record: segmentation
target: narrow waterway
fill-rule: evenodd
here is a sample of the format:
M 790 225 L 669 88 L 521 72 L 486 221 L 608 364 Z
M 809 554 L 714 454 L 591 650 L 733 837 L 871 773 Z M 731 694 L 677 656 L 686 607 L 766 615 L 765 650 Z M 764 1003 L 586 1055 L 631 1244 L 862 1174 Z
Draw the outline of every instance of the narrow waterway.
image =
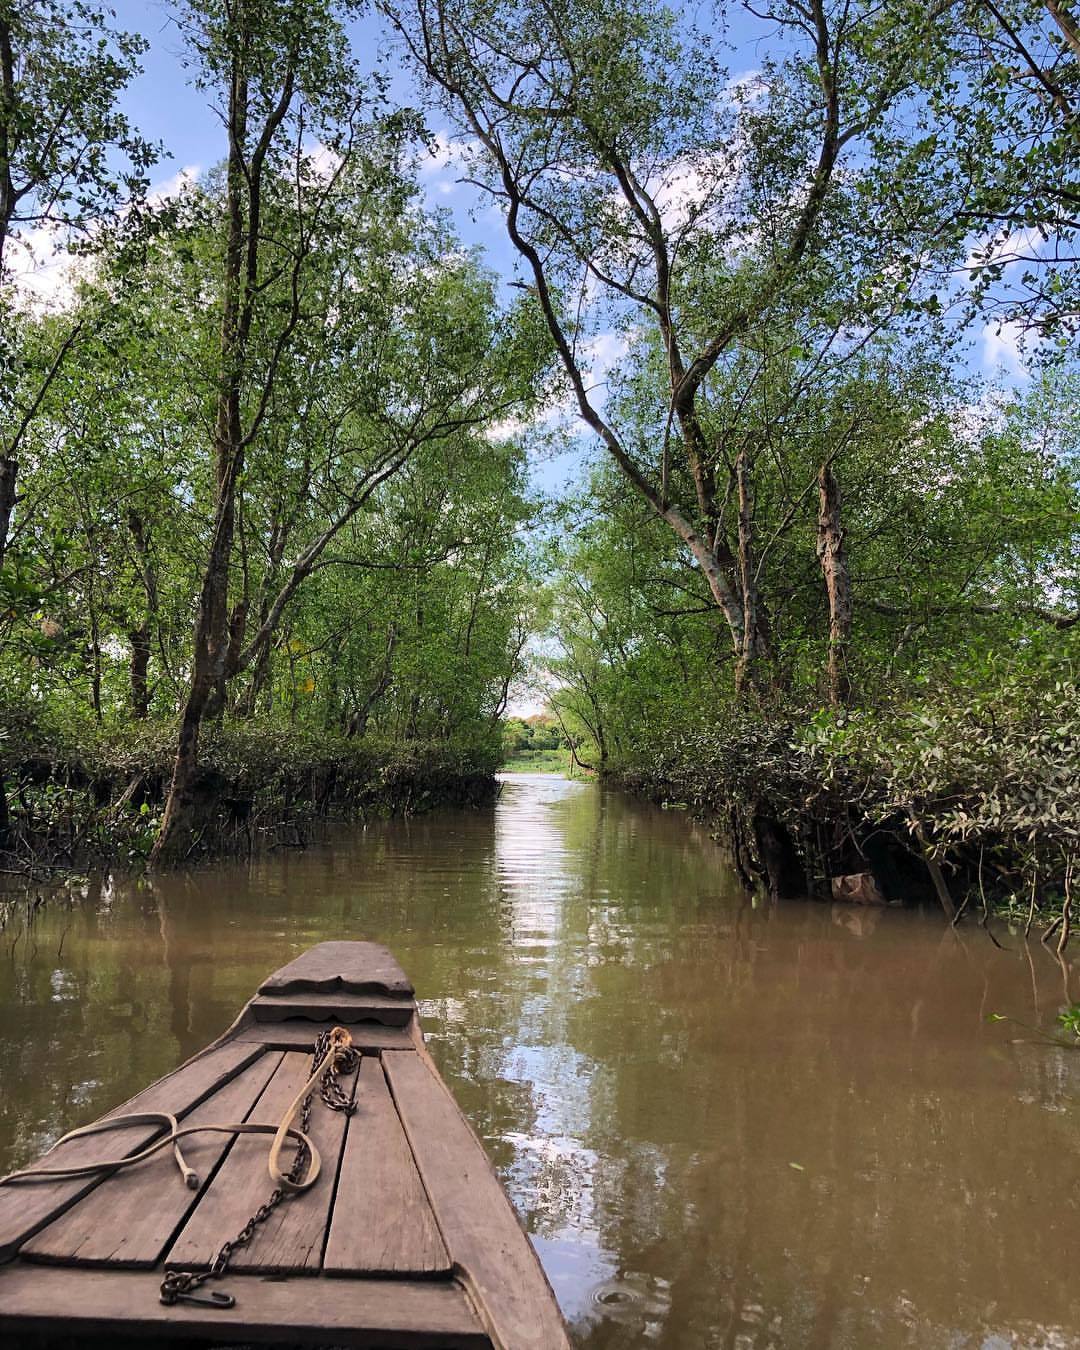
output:
M 987 1020 L 996 1012 L 1048 1030 L 1070 994 L 1067 971 L 1048 951 L 1002 931 L 1000 951 L 982 931 L 944 932 L 937 916 L 791 903 L 757 910 L 746 901 L 708 837 L 680 814 L 657 811 L 590 784 L 510 776 L 494 809 L 379 824 L 312 849 L 166 879 L 123 884 L 13 917 L 0 935 L 0 1173 L 31 1159 L 64 1130 L 100 1114 L 221 1032 L 266 973 L 318 939 L 365 936 L 389 943 L 415 980 L 431 1050 L 509 1187 L 581 1347 L 791 1348 L 1080 1346 L 1080 1054 L 1038 1043 L 1018 1024 Z

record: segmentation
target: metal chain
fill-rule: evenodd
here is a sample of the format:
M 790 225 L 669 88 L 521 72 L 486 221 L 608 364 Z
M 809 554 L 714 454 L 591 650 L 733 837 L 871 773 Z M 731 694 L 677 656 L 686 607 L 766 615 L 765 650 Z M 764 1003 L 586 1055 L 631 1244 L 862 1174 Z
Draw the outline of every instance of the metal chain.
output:
M 207 1281 L 221 1278 L 227 1273 L 234 1250 L 249 1244 L 262 1224 L 269 1218 L 287 1195 L 281 1186 L 274 1189 L 266 1201 L 256 1209 L 239 1233 L 223 1243 L 209 1267 L 202 1271 L 166 1271 L 159 1292 L 161 1304 L 172 1305 L 179 1301 L 210 1305 L 223 1309 L 235 1307 L 235 1297 L 221 1291 L 198 1292 Z M 350 1115 L 356 1111 L 356 1103 L 351 1101 L 340 1085 L 339 1075 L 352 1073 L 359 1062 L 359 1052 L 351 1045 L 340 1048 L 320 1079 L 320 1096 L 328 1109 Z M 307 1171 L 309 1151 L 304 1141 L 299 1141 L 293 1163 L 287 1176 L 291 1183 L 299 1183 Z M 312 1062 L 312 1074 L 329 1052 L 332 1032 L 326 1030 L 316 1040 Z M 313 1093 L 309 1091 L 301 1107 L 299 1130 L 304 1136 L 309 1133 Z

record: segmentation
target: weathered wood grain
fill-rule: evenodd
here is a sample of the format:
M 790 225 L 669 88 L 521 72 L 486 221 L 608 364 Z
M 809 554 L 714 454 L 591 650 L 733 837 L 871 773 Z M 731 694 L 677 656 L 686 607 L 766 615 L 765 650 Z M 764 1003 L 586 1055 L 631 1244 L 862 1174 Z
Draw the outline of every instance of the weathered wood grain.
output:
M 248 1246 L 235 1250 L 230 1269 L 261 1272 L 317 1272 L 320 1265 L 347 1120 L 343 1113 L 327 1110 L 316 1091 L 312 1107 L 310 1134 L 322 1157 L 322 1173 L 311 1190 L 285 1199 L 261 1226 Z M 268 1199 L 272 1187 L 267 1165 L 269 1142 L 267 1136 L 239 1136 L 166 1258 L 170 1268 L 203 1268 L 212 1261 L 222 1243 L 242 1229 L 253 1212 Z M 253 1121 L 277 1124 L 310 1074 L 311 1058 L 301 1053 L 287 1052 L 251 1115 Z M 353 1083 L 342 1081 L 343 1089 L 350 1094 Z
M 238 1301 L 230 1312 L 180 1303 L 166 1309 L 158 1302 L 158 1273 L 31 1266 L 18 1262 L 0 1270 L 0 1345 L 16 1347 L 24 1335 L 56 1329 L 57 1310 L 63 1310 L 63 1329 L 73 1337 L 113 1337 L 121 1332 L 145 1347 L 184 1337 L 212 1343 L 218 1338 L 256 1343 L 287 1341 L 375 1350 L 481 1350 L 491 1345 L 471 1310 L 462 1289 L 453 1282 L 306 1280 L 301 1282 L 236 1275 L 227 1285 Z
M 256 1044 L 227 1042 L 199 1056 L 111 1112 L 104 1118 L 129 1112 L 167 1110 L 180 1118 L 219 1087 L 259 1056 L 263 1048 Z M 94 1176 L 0 1185 L 0 1262 L 11 1260 L 21 1244 L 101 1182 L 101 1176 Z M 102 1135 L 80 1138 L 54 1148 L 34 1165 L 44 1167 L 84 1164 L 137 1151 L 163 1132 L 152 1125 L 122 1127 Z
M 316 1038 L 327 1028 L 314 1022 L 301 1020 L 280 1022 L 252 1023 L 236 1033 L 236 1040 L 262 1044 L 268 1048 L 313 1050 Z M 413 1049 L 413 1041 L 406 1028 L 384 1026 L 374 1022 L 361 1021 L 348 1026 L 354 1046 L 361 1050 L 377 1052 L 386 1049 Z
M 568 1335 L 544 1272 L 481 1146 L 449 1092 L 422 1052 L 386 1052 L 382 1059 L 393 1097 L 448 1251 L 497 1350 L 570 1350 Z
M 348 1024 L 366 1021 L 401 1027 L 407 1025 L 415 1011 L 415 1003 L 410 999 L 336 990 L 324 992 L 295 992 L 287 994 L 261 994 L 250 1003 L 250 1010 L 257 1023 L 276 1022 L 293 1018 L 309 1019 L 316 1022 L 336 1022 Z
M 357 1110 L 349 1122 L 323 1268 L 327 1274 L 388 1274 L 429 1276 L 449 1273 L 450 1262 L 378 1059 L 368 1057 L 362 1062 L 356 1089 Z
M 331 941 L 317 944 L 267 978 L 259 988 L 259 994 L 281 994 L 293 992 L 323 992 L 380 993 L 411 998 L 414 992 L 412 984 L 388 948 L 380 944 L 363 941 Z
M 195 1169 L 202 1183 L 198 1194 L 185 1187 L 170 1149 L 165 1149 L 138 1165 L 110 1177 L 27 1242 L 19 1252 L 24 1258 L 51 1262 L 120 1265 L 147 1268 L 155 1266 L 211 1178 L 234 1137 L 216 1132 L 187 1137 L 181 1143 L 187 1163 Z M 279 1051 L 268 1051 L 184 1117 L 184 1125 L 245 1121 L 283 1057 Z

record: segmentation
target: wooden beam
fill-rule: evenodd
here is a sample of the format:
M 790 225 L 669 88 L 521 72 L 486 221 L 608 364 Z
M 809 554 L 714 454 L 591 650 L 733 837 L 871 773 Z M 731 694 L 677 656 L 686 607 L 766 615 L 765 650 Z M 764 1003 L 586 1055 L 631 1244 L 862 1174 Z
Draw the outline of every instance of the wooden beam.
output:
M 355 1115 L 350 1117 L 323 1268 L 327 1274 L 355 1275 L 374 1274 L 430 1276 L 450 1273 L 450 1262 L 379 1062 L 374 1057 L 363 1059 L 357 1083 Z
M 233 1034 L 236 1040 L 260 1044 L 268 1048 L 313 1050 L 316 1038 L 326 1029 L 325 1025 L 304 1021 L 251 1023 Z M 373 1022 L 349 1023 L 348 1029 L 354 1046 L 363 1051 L 377 1052 L 386 1049 L 408 1050 L 414 1046 L 407 1028 L 389 1027 Z
M 0 1344 L 16 1346 L 20 1335 L 59 1332 L 74 1337 L 105 1337 L 112 1346 L 121 1335 L 136 1339 L 144 1347 L 175 1338 L 202 1342 L 299 1343 L 310 1346 L 340 1346 L 358 1350 L 480 1350 L 491 1348 L 460 1287 L 453 1282 L 286 1280 L 238 1276 L 229 1284 L 238 1301 L 229 1311 L 181 1303 L 165 1308 L 159 1301 L 160 1273 L 31 1266 L 19 1262 L 0 1270 Z
M 335 1022 L 347 1024 L 369 1021 L 392 1026 L 407 1026 L 415 1011 L 415 1003 L 410 999 L 392 997 L 376 994 L 360 994 L 343 991 L 329 992 L 274 994 L 259 994 L 249 1005 L 252 1016 L 257 1023 L 277 1022 L 289 1019 L 309 1019 L 315 1022 Z
M 359 941 L 330 941 L 317 944 L 266 979 L 259 988 L 259 994 L 320 993 L 346 992 L 356 994 L 372 993 L 412 998 L 414 990 L 411 982 L 388 948 L 378 943 Z

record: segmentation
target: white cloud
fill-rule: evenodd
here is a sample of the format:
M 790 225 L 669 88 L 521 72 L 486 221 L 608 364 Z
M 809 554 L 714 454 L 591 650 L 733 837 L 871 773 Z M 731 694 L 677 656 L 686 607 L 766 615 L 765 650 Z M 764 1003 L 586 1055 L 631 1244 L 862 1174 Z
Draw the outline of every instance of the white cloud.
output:
M 337 152 L 320 141 L 316 141 L 306 147 L 305 151 L 310 169 L 316 181 L 328 182 L 339 169 L 342 163 L 342 156 Z
M 191 164 L 183 167 L 163 182 L 151 188 L 147 198 L 149 205 L 160 205 L 165 201 L 181 195 L 187 189 L 195 185 L 202 170 L 199 164 Z
M 1027 363 L 1022 348 L 1023 327 L 1013 321 L 999 324 L 989 323 L 984 326 L 982 332 L 982 357 L 984 369 L 1002 371 L 1011 376 L 1025 380 L 1029 378 Z
M 61 226 L 47 223 L 33 229 L 13 232 L 9 241 L 10 253 L 8 264 L 17 302 L 26 309 L 46 312 L 65 309 L 73 302 L 76 282 L 87 273 L 88 259 L 70 254 L 68 248 L 72 233 Z M 147 195 L 148 205 L 155 206 L 179 195 L 196 181 L 201 170 L 198 165 L 188 165 L 153 187 Z
M 7 265 L 18 302 L 27 309 L 46 310 L 63 307 L 72 297 L 77 262 L 66 250 L 67 232 L 58 227 L 46 224 L 33 229 L 13 232 L 10 238 Z
M 548 432 L 572 428 L 578 417 L 577 399 L 569 387 L 565 387 L 545 402 L 527 419 L 508 417 L 491 424 L 485 432 L 487 439 L 493 442 L 523 435 L 529 431 Z M 577 351 L 577 357 L 591 401 L 597 407 L 603 408 L 607 378 L 629 350 L 629 338 L 616 332 L 601 332 L 580 345 Z
M 608 376 L 627 353 L 629 349 L 628 339 L 624 335 L 609 331 L 597 334 L 579 349 L 579 360 L 594 386 L 605 383 Z
M 755 105 L 763 103 L 769 91 L 769 85 L 760 68 L 751 68 L 729 78 L 721 94 L 722 102 L 743 105 Z
M 429 147 L 419 157 L 417 169 L 421 181 L 425 183 L 429 190 L 444 195 L 450 195 L 458 188 L 460 179 L 470 173 L 480 143 L 472 138 L 454 138 L 445 130 L 440 130 L 435 135 Z
M 1021 260 L 1029 260 L 1038 255 L 1044 241 L 1038 229 L 1034 227 L 1027 227 L 1014 231 L 1002 231 L 992 236 L 971 242 L 964 266 L 966 270 L 999 263 L 1009 264 Z

